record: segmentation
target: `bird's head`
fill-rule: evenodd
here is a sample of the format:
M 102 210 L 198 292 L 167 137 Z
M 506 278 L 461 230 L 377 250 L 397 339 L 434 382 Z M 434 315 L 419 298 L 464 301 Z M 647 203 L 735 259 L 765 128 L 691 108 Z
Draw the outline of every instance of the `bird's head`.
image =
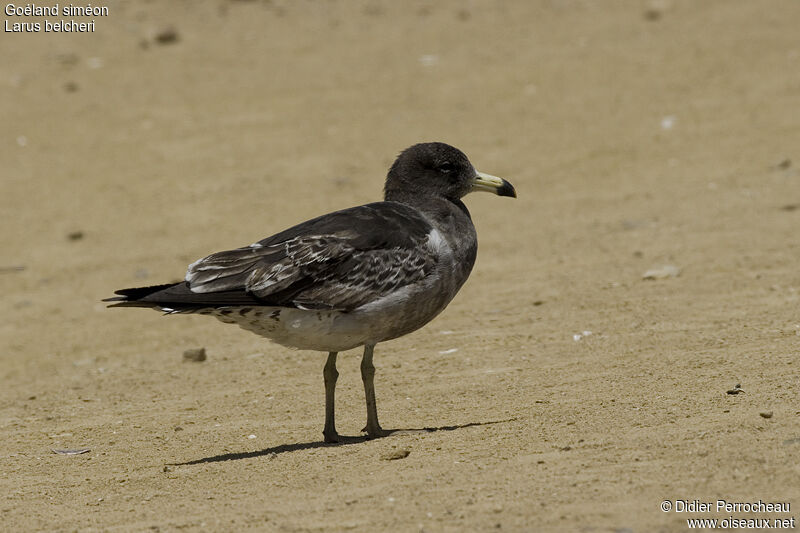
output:
M 412 196 L 443 197 L 455 202 L 472 191 L 483 191 L 492 192 L 500 196 L 516 197 L 515 189 L 510 183 L 503 179 L 476 171 L 465 154 L 453 146 L 439 142 L 432 142 L 413 145 L 402 152 L 395 161 L 389 171 L 385 186 L 385 199 L 403 201 Z

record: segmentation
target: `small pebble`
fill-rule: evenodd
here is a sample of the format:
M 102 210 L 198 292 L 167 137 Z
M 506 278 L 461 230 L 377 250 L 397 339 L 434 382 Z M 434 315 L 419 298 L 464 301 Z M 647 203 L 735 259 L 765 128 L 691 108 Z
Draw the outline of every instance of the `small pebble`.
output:
M 186 361 L 201 362 L 207 359 L 205 347 L 201 348 L 188 349 L 183 352 L 183 360 Z
M 656 9 L 655 9 L 650 8 L 645 10 L 644 14 L 644 18 L 647 20 L 651 21 L 655 21 L 660 19 L 662 15 L 662 12 Z
M 67 236 L 68 240 L 72 241 L 76 241 L 81 240 L 83 239 L 85 235 L 83 231 L 74 231 L 67 234 Z
M 647 280 L 655 280 L 678 277 L 681 273 L 681 269 L 673 265 L 665 265 L 660 267 L 651 269 L 647 271 L 642 275 L 642 279 Z
M 767 419 L 772 418 L 773 414 L 773 412 L 771 411 L 763 411 L 765 412 L 760 412 L 759 415 L 763 418 Z
M 738 383 L 733 387 L 735 388 L 726 391 L 727 394 L 732 395 L 737 395 L 741 393 L 744 393 L 745 391 L 741 389 L 741 385 Z
M 159 31 L 155 36 L 155 41 L 160 44 L 168 44 L 175 43 L 179 40 L 179 36 L 177 31 L 174 27 L 170 26 Z
M 781 170 L 785 170 L 789 169 L 792 165 L 792 163 L 791 159 L 787 158 L 785 158 L 775 165 L 775 168 Z
M 578 334 L 573 334 L 573 339 L 576 343 L 586 337 L 590 336 L 594 333 L 591 332 L 593 331 L 585 330 Z
M 398 450 L 393 450 L 390 452 L 383 454 L 381 457 L 382 460 L 387 460 L 387 461 L 403 459 L 410 455 L 410 449 L 400 449 Z
M 643 15 L 646 21 L 656 21 L 662 18 L 671 7 L 671 3 L 670 0 L 648 0 L 646 3 Z

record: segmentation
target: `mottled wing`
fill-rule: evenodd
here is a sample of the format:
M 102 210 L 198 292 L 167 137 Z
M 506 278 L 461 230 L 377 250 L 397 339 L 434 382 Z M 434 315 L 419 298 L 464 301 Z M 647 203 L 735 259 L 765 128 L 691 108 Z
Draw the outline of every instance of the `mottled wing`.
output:
M 436 249 L 428 242 L 433 229 L 427 220 L 410 207 L 392 202 L 382 202 L 344 210 L 311 220 L 247 247 L 214 254 L 191 265 L 185 278 L 193 293 L 215 293 L 221 291 L 243 291 L 260 299 L 267 305 L 277 305 L 316 309 L 332 309 L 349 310 L 384 296 L 406 285 L 419 282 L 434 269 L 437 261 Z
M 264 245 L 256 243 L 248 247 L 215 253 L 190 265 L 185 278 L 192 291 L 198 293 L 212 293 L 221 291 L 244 290 L 261 297 L 266 297 L 288 288 L 314 273 L 325 265 L 351 253 L 353 248 L 347 244 L 348 236 L 330 233 L 325 235 L 302 235 L 280 242 Z
M 309 308 L 333 308 L 346 310 L 355 308 L 390 294 L 403 287 L 423 280 L 435 267 L 437 259 L 428 246 L 420 247 L 357 251 L 337 265 L 322 270 L 314 276 L 315 282 L 294 296 L 293 301 L 298 307 Z

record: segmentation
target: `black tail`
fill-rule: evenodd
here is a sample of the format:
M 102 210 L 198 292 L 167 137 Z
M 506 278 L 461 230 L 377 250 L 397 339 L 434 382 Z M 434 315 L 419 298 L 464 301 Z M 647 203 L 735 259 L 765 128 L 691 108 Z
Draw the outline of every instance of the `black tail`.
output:
M 168 308 L 172 310 L 182 310 L 221 306 L 266 305 L 265 301 L 260 300 L 244 290 L 203 293 L 192 292 L 186 282 L 173 283 L 146 287 L 130 288 L 114 291 L 118 296 L 102 300 L 106 302 L 114 302 L 108 307 L 131 307 Z
M 183 283 L 172 283 L 145 287 L 129 288 L 117 290 L 114 293 L 120 296 L 103 299 L 102 302 L 118 302 L 108 307 L 157 307 L 158 303 L 151 301 L 143 301 L 144 299 L 157 293 Z

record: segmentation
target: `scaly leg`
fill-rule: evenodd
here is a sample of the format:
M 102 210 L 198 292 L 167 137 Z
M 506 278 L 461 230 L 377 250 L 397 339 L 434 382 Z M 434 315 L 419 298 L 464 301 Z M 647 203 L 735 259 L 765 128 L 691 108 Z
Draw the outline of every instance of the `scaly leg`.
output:
M 361 431 L 366 431 L 370 438 L 375 438 L 387 435 L 388 433 L 383 431 L 378 421 L 374 384 L 374 379 L 375 369 L 372 361 L 373 355 L 374 345 L 366 344 L 361 364 L 361 372 L 364 385 L 367 409 L 367 426 Z
M 325 386 L 325 399 L 326 403 L 325 412 L 325 423 L 323 433 L 325 442 L 339 442 L 339 437 L 335 427 L 335 400 L 335 390 L 337 379 L 339 374 L 336 367 L 337 352 L 329 352 L 326 364 L 325 364 L 323 373 Z

